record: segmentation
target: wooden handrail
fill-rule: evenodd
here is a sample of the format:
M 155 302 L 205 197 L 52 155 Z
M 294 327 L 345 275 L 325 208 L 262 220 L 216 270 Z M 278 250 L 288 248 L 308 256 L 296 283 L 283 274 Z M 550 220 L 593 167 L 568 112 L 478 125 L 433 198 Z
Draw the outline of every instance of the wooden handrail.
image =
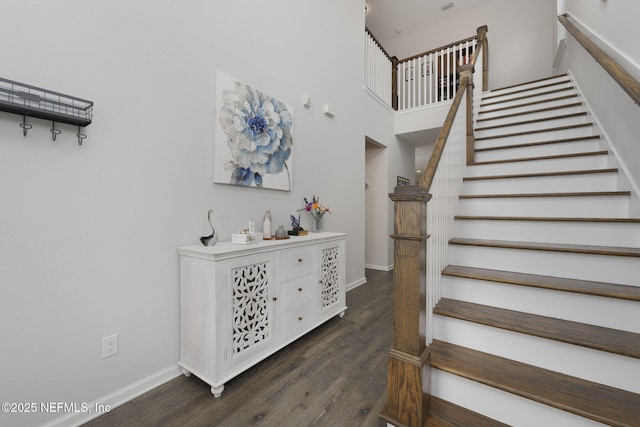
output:
M 419 185 L 428 191 L 430 188 L 452 127 L 453 123 L 461 102 L 461 100 L 466 88 L 471 84 L 471 90 L 474 82 L 467 77 L 462 77 L 459 86 L 460 90 L 456 94 L 438 136 L 433 150 L 422 178 Z M 468 126 L 472 125 L 471 120 L 471 111 L 469 111 L 472 105 L 471 101 L 467 103 L 467 122 Z M 472 73 L 479 55 L 474 54 L 472 63 L 467 65 Z M 473 153 L 470 153 L 468 148 L 468 163 L 472 162 Z M 482 45 L 475 53 L 482 53 Z M 471 136 L 473 139 L 473 133 L 471 128 Z
M 426 341 L 428 327 L 432 320 L 427 309 L 427 287 L 425 269 L 427 262 L 427 203 L 431 198 L 430 189 L 463 99 L 466 93 L 467 163 L 471 161 L 468 152 L 473 146 L 472 106 L 473 102 L 473 72 L 478 55 L 483 53 L 483 64 L 485 59 L 486 36 L 475 49 L 473 61 L 458 68 L 460 79 L 459 89 L 455 95 L 437 139 L 424 175 L 418 186 L 397 187 L 390 197 L 394 204 L 394 232 L 391 236 L 394 240 L 394 341 L 388 359 L 387 401 L 379 417 L 393 424 L 411 427 L 423 427 L 430 411 L 431 389 L 430 385 L 431 353 Z
M 409 427 L 424 427 L 431 408 L 431 352 L 427 342 L 429 324 L 432 320 L 431 311 L 426 309 L 428 296 L 426 267 L 427 263 L 427 202 L 433 197 L 429 192 L 463 98 L 466 91 L 467 162 L 469 162 L 469 147 L 473 148 L 472 106 L 473 102 L 473 71 L 478 55 L 483 53 L 483 68 L 488 60 L 486 54 L 486 26 L 478 29 L 479 40 L 472 62 L 459 67 L 460 81 L 459 88 L 452 102 L 423 177 L 418 186 L 398 186 L 390 196 L 394 204 L 394 233 L 390 236 L 394 241 L 394 333 L 393 344 L 388 356 L 387 401 L 379 417 L 390 423 Z
M 456 94 L 444 122 L 443 126 L 440 131 L 430 158 L 427 165 L 424 175 L 420 181 L 419 186 L 424 188 L 428 191 L 430 188 L 438 166 L 448 138 L 465 90 L 459 90 Z M 467 88 L 468 84 L 468 77 L 463 77 L 460 82 L 459 88 Z
M 394 204 L 394 232 L 391 236 L 394 240 L 394 337 L 388 360 L 387 401 L 379 417 L 395 425 L 401 425 L 409 427 L 423 427 L 430 410 L 430 371 L 431 367 L 430 350 L 426 343 L 427 325 L 431 320 L 427 314 L 427 291 L 425 269 L 426 264 L 427 218 L 427 203 L 431 198 L 429 190 L 463 97 L 465 92 L 472 92 L 472 64 L 467 64 L 461 67 L 461 78 L 460 89 L 455 96 L 442 129 L 439 135 L 425 175 L 418 186 L 395 187 L 395 192 L 389 195 Z
M 381 44 L 376 38 L 370 30 L 365 26 L 365 31 L 373 40 L 376 44 L 381 50 L 387 58 L 388 59 L 392 62 L 392 58 L 389 54 L 384 48 Z
M 578 28 L 571 20 L 570 14 L 558 15 L 558 19 L 569 32 L 605 70 L 620 86 L 632 99 L 638 105 L 640 105 L 640 82 L 625 69 L 611 56 L 593 42 L 590 37 Z
M 391 71 L 392 75 L 390 85 L 391 83 L 391 106 L 394 110 L 398 109 L 397 80 L 397 66 L 398 62 L 397 57 L 388 55 L 389 54 L 380 43 L 369 29 L 365 25 L 365 31 L 371 38 L 385 56 L 391 63 Z

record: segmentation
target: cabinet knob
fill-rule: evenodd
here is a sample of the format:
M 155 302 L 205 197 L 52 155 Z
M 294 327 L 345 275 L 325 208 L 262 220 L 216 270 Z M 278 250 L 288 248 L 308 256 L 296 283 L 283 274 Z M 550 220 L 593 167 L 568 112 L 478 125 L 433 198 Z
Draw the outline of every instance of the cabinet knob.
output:
M 277 297 L 273 297 L 272 299 L 273 301 L 277 301 Z
M 302 321 L 303 319 L 302 315 L 301 317 L 300 315 L 298 318 L 299 321 Z
M 301 292 L 302 292 L 303 288 L 298 288 L 298 291 Z
M 298 260 L 299 263 L 303 262 L 303 260 L 304 259 L 300 258 Z

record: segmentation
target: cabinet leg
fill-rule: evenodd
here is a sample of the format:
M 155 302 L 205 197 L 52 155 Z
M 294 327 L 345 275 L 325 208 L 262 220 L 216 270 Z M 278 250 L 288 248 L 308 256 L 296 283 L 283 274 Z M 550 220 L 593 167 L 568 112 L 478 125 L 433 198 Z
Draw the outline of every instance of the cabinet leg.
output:
M 182 368 L 182 373 L 185 377 L 189 377 L 191 376 L 191 372 L 184 368 Z
M 221 395 L 224 389 L 224 385 L 222 385 L 218 387 L 212 386 L 211 389 L 211 393 L 213 394 L 214 398 L 219 398 Z
M 345 316 L 345 311 L 341 311 L 343 312 L 339 313 L 339 317 L 342 318 Z

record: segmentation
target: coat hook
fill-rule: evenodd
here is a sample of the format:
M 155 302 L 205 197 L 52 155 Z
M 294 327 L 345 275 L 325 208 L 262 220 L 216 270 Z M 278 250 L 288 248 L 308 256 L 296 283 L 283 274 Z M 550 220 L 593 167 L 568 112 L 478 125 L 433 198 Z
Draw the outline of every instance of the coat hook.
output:
M 80 126 L 78 126 L 78 132 L 76 136 L 77 136 L 78 140 L 78 145 L 82 145 L 84 138 L 85 140 L 87 136 L 86 135 L 81 133 L 80 130 Z
M 32 128 L 33 126 L 30 124 L 26 123 L 26 117 L 27 116 L 23 115 L 23 120 L 21 124 L 20 122 L 20 127 L 23 128 L 23 136 L 25 136 L 26 138 L 28 130 Z
M 52 126 L 50 130 L 50 131 L 52 135 L 52 140 L 55 141 L 56 141 L 56 136 L 63 132 L 59 129 L 55 128 L 55 123 L 56 122 L 52 121 Z

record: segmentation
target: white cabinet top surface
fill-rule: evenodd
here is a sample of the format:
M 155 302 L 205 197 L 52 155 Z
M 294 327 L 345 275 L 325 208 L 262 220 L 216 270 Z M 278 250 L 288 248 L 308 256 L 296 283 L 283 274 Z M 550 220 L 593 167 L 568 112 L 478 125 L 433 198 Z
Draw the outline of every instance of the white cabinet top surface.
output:
M 304 236 L 289 236 L 289 239 L 275 240 L 265 240 L 259 243 L 245 244 L 234 244 L 229 241 L 218 242 L 213 246 L 193 245 L 178 247 L 179 254 L 212 259 L 220 259 L 228 257 L 248 255 L 254 253 L 282 249 L 299 245 L 320 243 L 324 241 L 330 241 L 347 237 L 347 233 L 323 232 L 318 233 L 310 233 Z

